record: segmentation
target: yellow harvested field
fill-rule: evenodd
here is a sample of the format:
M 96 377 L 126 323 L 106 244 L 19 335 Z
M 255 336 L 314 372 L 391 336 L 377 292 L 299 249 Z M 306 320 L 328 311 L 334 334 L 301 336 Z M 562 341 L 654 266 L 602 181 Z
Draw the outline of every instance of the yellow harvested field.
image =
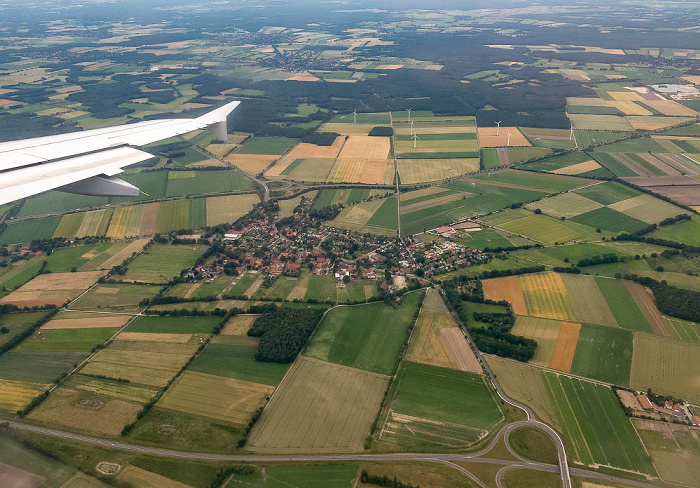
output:
M 700 115 L 698 112 L 673 100 L 646 100 L 644 103 L 665 115 L 674 116 L 688 116 L 695 117 Z
M 294 81 L 309 82 L 313 82 L 320 81 L 320 78 L 317 77 L 310 74 L 297 74 L 292 76 L 285 79 L 285 81 Z
M 688 75 L 681 77 L 685 80 L 691 83 L 696 85 L 700 85 L 700 75 Z
M 115 209 L 108 229 L 106 235 L 107 238 L 121 239 L 127 237 L 140 235 L 139 234 L 144 213 L 144 205 L 129 205 L 119 207 Z
M 652 115 L 652 112 L 638 105 L 634 101 L 624 100 L 619 101 L 611 102 L 611 106 L 615 107 L 626 115 Z M 644 102 L 648 104 L 648 101 Z
M 542 378 L 541 370 L 534 366 L 512 360 L 505 359 L 490 355 L 485 355 L 486 360 L 507 395 L 531 407 L 536 415 L 542 420 L 555 428 L 559 427 L 556 414 L 546 387 Z
M 320 132 L 336 132 L 343 135 L 367 135 L 371 129 L 375 128 L 375 124 L 364 124 L 342 123 L 323 123 L 318 130 Z
M 421 197 L 445 192 L 445 189 L 438 186 L 431 186 L 429 187 L 400 194 L 402 201 L 404 201 Z
M 191 334 L 169 333 L 146 333 L 126 332 L 122 332 L 114 339 L 125 341 L 149 341 L 167 343 L 188 343 L 193 335 Z
M 119 483 L 128 486 L 133 486 L 141 488 L 190 488 L 189 486 L 149 471 L 137 467 L 132 465 L 128 465 L 118 474 L 116 478 Z
M 483 374 L 483 370 L 479 361 L 474 353 L 461 328 L 457 327 L 445 328 L 440 329 L 440 333 L 448 348 L 456 364 L 456 369 L 470 372 L 478 374 Z
M 559 274 L 550 272 L 548 273 L 542 273 L 521 275 L 519 279 L 528 314 L 533 316 L 568 321 L 575 321 L 576 317 L 570 300 L 567 293 L 563 280 Z
M 158 407 L 211 418 L 232 423 L 241 426 L 247 425 L 254 412 L 266 402 L 266 398 L 274 391 L 276 387 L 231 378 L 191 371 L 185 371 L 172 385 L 158 403 Z
M 223 223 L 233 223 L 252 209 L 260 200 L 257 194 L 246 194 L 242 195 L 233 195 L 213 197 L 206 198 L 206 207 L 207 225 L 214 226 Z
M 41 326 L 42 330 L 65 329 L 105 328 L 119 328 L 125 325 L 132 317 L 128 315 L 112 316 L 105 316 L 102 314 L 95 314 L 87 318 L 64 318 L 54 319 Z
M 393 161 L 385 159 L 344 158 L 338 158 L 329 175 L 328 181 L 335 182 L 343 182 L 373 184 L 382 184 L 387 183 L 386 179 L 387 167 L 389 167 L 389 174 L 393 173 Z
M 593 160 L 589 160 L 581 163 L 579 163 L 565 167 L 555 170 L 550 171 L 555 174 L 572 175 L 577 175 L 600 168 L 600 166 L 597 162 Z
M 378 137 L 354 135 L 348 138 L 342 148 L 338 157 L 343 158 L 387 159 L 391 147 L 390 138 L 386 137 Z
M 457 369 L 456 363 L 441 333 L 441 329 L 458 327 L 456 323 L 446 307 L 439 293 L 434 288 L 429 288 L 426 293 L 421 310 L 408 344 L 406 355 L 406 360 L 448 368 Z
M 637 93 L 632 91 L 616 92 L 608 92 L 609 95 L 617 101 L 638 101 L 642 102 L 647 103 L 642 96 Z
M 46 384 L 31 383 L 0 379 L 0 410 L 5 410 L 13 413 L 27 405 L 32 399 L 51 386 Z
M 291 150 L 285 157 L 292 158 L 292 162 L 295 159 L 316 158 L 337 158 L 345 142 L 345 138 L 338 136 L 331 146 L 319 146 L 314 144 L 304 143 L 300 143 Z
M 465 174 L 479 171 L 480 163 L 478 158 L 467 158 L 463 159 L 403 159 L 397 160 L 398 171 L 401 179 L 401 184 L 417 184 L 427 182 L 437 181 L 456 177 Z
M 274 155 L 246 154 L 238 154 L 234 153 L 226 156 L 224 160 L 235 166 L 242 171 L 248 174 L 253 175 L 259 174 L 274 162 L 280 156 Z
M 88 271 L 90 272 L 58 273 L 41 274 L 0 300 L 0 304 L 12 303 L 20 307 L 50 304 L 61 305 L 67 301 L 75 298 L 92 285 L 101 277 L 105 275 L 105 271 Z
M 481 148 L 490 147 L 504 147 L 508 146 L 508 134 L 510 131 L 510 147 L 527 146 L 532 146 L 528 140 L 520 131 L 517 127 L 500 127 L 500 130 L 496 127 L 479 127 L 478 130 L 479 145 Z
M 683 212 L 680 208 L 647 194 L 643 194 L 638 196 L 617 202 L 607 206 L 610 208 L 650 224 L 659 222 L 667 218 L 673 217 Z
M 75 237 L 102 236 L 105 232 L 112 213 L 112 209 L 102 209 L 93 211 L 86 212 L 80 227 L 76 233 Z
M 604 107 L 611 106 L 609 102 L 596 97 L 567 97 L 567 104 L 574 106 L 600 106 Z
M 223 335 L 245 335 L 259 315 L 253 314 L 244 314 L 240 315 L 236 315 L 230 318 L 220 333 Z
M 502 277 L 484 280 L 482 282 L 485 298 L 496 301 L 505 300 L 511 304 L 513 311 L 516 315 L 527 315 L 527 311 L 521 287 L 521 283 L 517 276 Z
M 476 126 L 467 126 L 459 125 L 449 126 L 428 124 L 414 123 L 414 130 L 420 134 L 452 134 L 473 133 L 477 132 Z M 394 130 L 396 135 L 411 135 L 411 130 L 410 125 L 404 124 L 401 126 L 395 127 Z
M 556 343 L 549 367 L 555 369 L 565 372 L 570 372 L 581 328 L 581 324 L 568 322 L 563 322 Z
M 135 252 L 137 253 L 142 251 L 144 247 L 151 239 L 146 238 L 138 239 L 132 242 L 105 261 L 102 265 L 103 268 L 110 269 L 114 266 L 119 265 L 126 259 L 131 256 Z
M 115 399 L 105 399 L 105 397 L 90 395 L 83 391 L 79 391 L 63 387 L 59 387 L 38 407 L 33 410 L 27 418 L 56 426 L 65 427 L 92 434 L 111 436 L 118 436 L 121 432 L 124 425 L 135 421 L 137 413 L 141 410 L 142 406 L 138 404 Z
M 143 217 L 138 233 L 140 235 L 153 235 L 156 233 L 157 225 L 157 218 L 159 210 L 159 202 L 154 202 L 143 205 Z
M 667 127 L 688 121 L 691 119 L 681 119 L 657 116 L 639 116 L 635 117 L 627 117 L 626 120 L 635 130 L 655 130 Z M 644 103 L 650 102 L 649 100 Z

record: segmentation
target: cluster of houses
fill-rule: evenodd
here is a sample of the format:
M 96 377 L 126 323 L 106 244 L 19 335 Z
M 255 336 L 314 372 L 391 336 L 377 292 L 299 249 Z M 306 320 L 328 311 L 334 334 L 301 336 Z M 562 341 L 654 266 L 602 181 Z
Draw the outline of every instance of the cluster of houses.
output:
M 647 394 L 642 392 L 637 394 L 637 399 L 643 410 L 647 412 L 654 412 L 661 415 L 670 420 L 676 420 L 681 421 L 686 418 L 689 420 L 692 425 L 700 426 L 700 418 L 692 405 L 688 404 L 680 404 L 667 400 L 664 402 L 663 406 L 658 405 L 649 398 Z

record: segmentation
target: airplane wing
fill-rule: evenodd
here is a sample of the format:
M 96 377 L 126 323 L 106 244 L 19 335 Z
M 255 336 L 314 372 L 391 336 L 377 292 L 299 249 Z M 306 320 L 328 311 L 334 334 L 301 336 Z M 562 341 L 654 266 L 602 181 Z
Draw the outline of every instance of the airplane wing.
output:
M 138 188 L 116 177 L 126 167 L 151 158 L 151 154 L 134 148 L 200 129 L 210 129 L 219 140 L 227 140 L 226 118 L 241 102 L 234 101 L 195 119 L 160 119 L 106 128 L 0 143 L 0 205 L 53 189 L 77 194 L 108 196 L 137 196 L 140 192 Z

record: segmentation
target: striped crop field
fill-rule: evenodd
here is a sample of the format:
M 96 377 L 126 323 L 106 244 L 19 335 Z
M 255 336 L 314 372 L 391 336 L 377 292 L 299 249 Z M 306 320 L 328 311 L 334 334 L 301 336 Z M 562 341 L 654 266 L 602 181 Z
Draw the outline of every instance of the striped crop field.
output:
M 570 321 L 575 321 L 576 317 L 564 283 L 560 275 L 556 273 L 539 273 L 520 276 L 520 281 L 526 306 L 529 315 L 545 318 Z

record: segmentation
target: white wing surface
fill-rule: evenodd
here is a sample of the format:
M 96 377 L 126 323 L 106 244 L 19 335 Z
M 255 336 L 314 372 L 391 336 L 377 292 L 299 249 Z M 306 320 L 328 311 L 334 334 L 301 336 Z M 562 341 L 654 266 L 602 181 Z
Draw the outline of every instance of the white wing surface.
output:
M 126 167 L 151 158 L 151 154 L 134 148 L 200 129 L 210 129 L 219 140 L 226 140 L 226 117 L 241 103 L 236 100 L 195 119 L 167 119 L 147 121 L 107 128 L 0 143 L 0 205 L 52 189 L 80 194 L 110 196 L 135 196 L 139 194 L 138 188 L 116 177 Z

